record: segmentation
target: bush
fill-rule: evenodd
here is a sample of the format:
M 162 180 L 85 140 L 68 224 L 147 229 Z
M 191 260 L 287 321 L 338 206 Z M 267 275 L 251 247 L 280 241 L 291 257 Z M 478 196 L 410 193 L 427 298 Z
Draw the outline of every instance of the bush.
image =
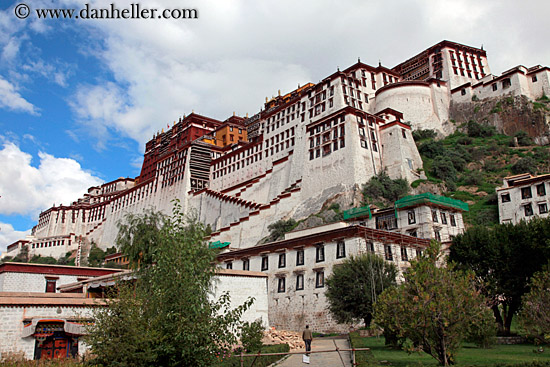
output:
M 435 141 L 431 140 L 421 144 L 418 148 L 419 153 L 428 158 L 435 158 L 435 157 L 443 155 L 445 152 L 445 148 L 442 142 L 440 141 Z
M 436 131 L 435 131 L 431 129 L 418 129 L 420 130 L 416 130 L 412 133 L 414 141 L 420 141 L 426 139 L 432 139 L 436 137 L 437 135 Z
M 250 352 L 259 351 L 262 346 L 263 331 L 262 320 L 257 320 L 253 322 L 244 322 L 241 328 L 241 332 L 240 339 L 242 344 L 246 351 Z
M 533 158 L 529 157 L 519 159 L 511 168 L 511 171 L 515 174 L 528 173 L 535 174 L 537 170 L 537 167 L 536 162 Z
M 433 162 L 432 167 L 432 171 L 435 176 L 445 181 L 456 181 L 457 177 L 457 171 L 453 164 L 450 164 L 449 160 L 443 157 L 437 157 Z
M 369 180 L 363 187 L 363 192 L 364 200 L 367 201 L 367 198 L 383 198 L 389 201 L 395 201 L 409 193 L 409 183 L 404 179 L 391 179 L 384 170 L 380 173 Z
M 488 308 L 486 308 L 483 313 L 480 319 L 475 320 L 470 326 L 467 334 L 466 341 L 471 342 L 475 344 L 479 347 L 487 349 L 494 345 L 496 343 L 497 325 L 492 311 Z
M 98 247 L 95 243 L 92 243 L 92 245 L 88 258 L 88 266 L 93 267 L 98 267 L 102 266 L 104 260 L 106 255 L 105 251 L 104 251 Z
M 516 139 L 517 137 L 518 145 L 521 146 L 529 146 L 533 144 L 533 142 L 532 140 L 526 132 L 522 130 L 519 130 L 514 136 Z
M 488 160 L 484 162 L 483 169 L 486 172 L 496 172 L 500 170 L 500 167 L 498 163 L 494 161 L 490 160 Z
M 492 136 L 496 134 L 496 130 L 495 127 L 489 125 L 476 123 L 476 122 L 471 120 L 467 123 L 466 128 L 468 137 L 488 137 Z
M 290 218 L 292 219 L 286 220 L 280 220 L 272 224 L 268 225 L 268 227 L 270 234 L 268 238 L 268 242 L 275 241 L 284 238 L 284 234 L 291 231 L 296 227 L 297 223 L 294 219 Z
M 550 312 L 550 293 L 548 290 L 550 287 L 550 271 L 542 271 L 537 273 L 531 278 L 530 284 L 531 290 L 522 297 L 523 304 L 523 308 L 520 314 L 519 320 L 522 327 L 528 335 L 534 337 L 537 342 L 543 344 L 550 344 L 550 317 L 548 316 Z
M 475 170 L 477 171 L 471 171 L 463 174 L 461 178 L 463 182 L 467 185 L 472 186 L 478 186 L 482 183 L 484 178 L 482 172 Z
M 42 264 L 57 264 L 57 260 L 54 258 L 50 256 L 47 256 L 43 257 L 40 255 L 34 255 L 29 262 L 31 263 Z
M 464 145 L 469 145 L 473 143 L 473 138 L 472 138 L 468 136 L 462 136 L 464 137 L 460 137 L 455 141 L 459 144 Z

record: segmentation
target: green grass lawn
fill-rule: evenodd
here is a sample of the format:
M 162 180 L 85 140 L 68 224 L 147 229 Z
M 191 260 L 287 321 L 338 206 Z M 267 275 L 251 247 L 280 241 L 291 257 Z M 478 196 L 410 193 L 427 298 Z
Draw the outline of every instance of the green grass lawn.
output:
M 516 364 L 535 362 L 547 362 L 550 366 L 550 349 L 547 347 L 545 352 L 540 354 L 534 353 L 535 346 L 527 344 L 517 345 L 496 345 L 490 349 L 477 348 L 474 344 L 465 343 L 463 347 L 458 353 L 456 357 L 457 366 L 486 366 Z M 438 366 L 437 360 L 424 353 L 415 353 L 409 354 L 404 351 L 391 349 L 384 345 L 384 338 L 369 337 L 371 338 L 358 338 L 354 343 L 356 347 L 369 347 L 376 362 L 368 364 L 370 365 L 412 366 Z

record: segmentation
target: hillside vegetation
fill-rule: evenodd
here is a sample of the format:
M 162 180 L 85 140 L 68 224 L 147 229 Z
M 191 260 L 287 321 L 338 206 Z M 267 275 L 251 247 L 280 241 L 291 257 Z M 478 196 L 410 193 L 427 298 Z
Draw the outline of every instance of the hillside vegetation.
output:
M 438 184 L 442 189 L 444 195 L 467 202 L 470 206 L 470 212 L 464 215 L 465 223 L 470 224 L 492 225 L 498 223 L 498 206 L 495 189 L 502 185 L 502 179 L 507 176 L 528 172 L 534 174 L 550 173 L 550 146 L 535 146 L 525 131 L 518 131 L 513 137 L 497 133 L 495 128 L 486 124 L 480 124 L 474 121 L 470 121 L 457 128 L 456 132 L 441 140 L 437 140 L 435 132 L 430 130 L 419 130 L 414 132 L 415 141 L 424 163 L 424 170 L 428 179 L 413 182 L 411 187 L 415 188 L 426 181 Z

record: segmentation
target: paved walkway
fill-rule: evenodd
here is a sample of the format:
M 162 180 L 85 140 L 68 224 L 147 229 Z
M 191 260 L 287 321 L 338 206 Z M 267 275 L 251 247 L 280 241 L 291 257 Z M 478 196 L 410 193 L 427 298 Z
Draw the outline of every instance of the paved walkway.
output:
M 310 356 L 310 364 L 302 364 L 302 354 L 297 354 L 291 355 L 281 363 L 276 366 L 281 367 L 303 367 L 307 366 L 324 367 L 351 367 L 351 352 L 347 351 L 339 351 L 341 352 L 311 353 Z M 349 349 L 350 347 L 347 339 L 343 338 L 315 338 L 312 343 L 312 351 L 319 350 L 325 350 L 336 349 L 335 344 L 339 348 Z

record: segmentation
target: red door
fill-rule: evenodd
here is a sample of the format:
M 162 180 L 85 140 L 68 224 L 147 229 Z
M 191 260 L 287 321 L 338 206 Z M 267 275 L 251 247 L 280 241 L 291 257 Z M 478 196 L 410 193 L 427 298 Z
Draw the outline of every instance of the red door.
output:
M 55 359 L 66 358 L 68 353 L 68 339 L 66 338 L 56 339 L 50 339 L 44 341 L 40 347 L 40 359 Z

